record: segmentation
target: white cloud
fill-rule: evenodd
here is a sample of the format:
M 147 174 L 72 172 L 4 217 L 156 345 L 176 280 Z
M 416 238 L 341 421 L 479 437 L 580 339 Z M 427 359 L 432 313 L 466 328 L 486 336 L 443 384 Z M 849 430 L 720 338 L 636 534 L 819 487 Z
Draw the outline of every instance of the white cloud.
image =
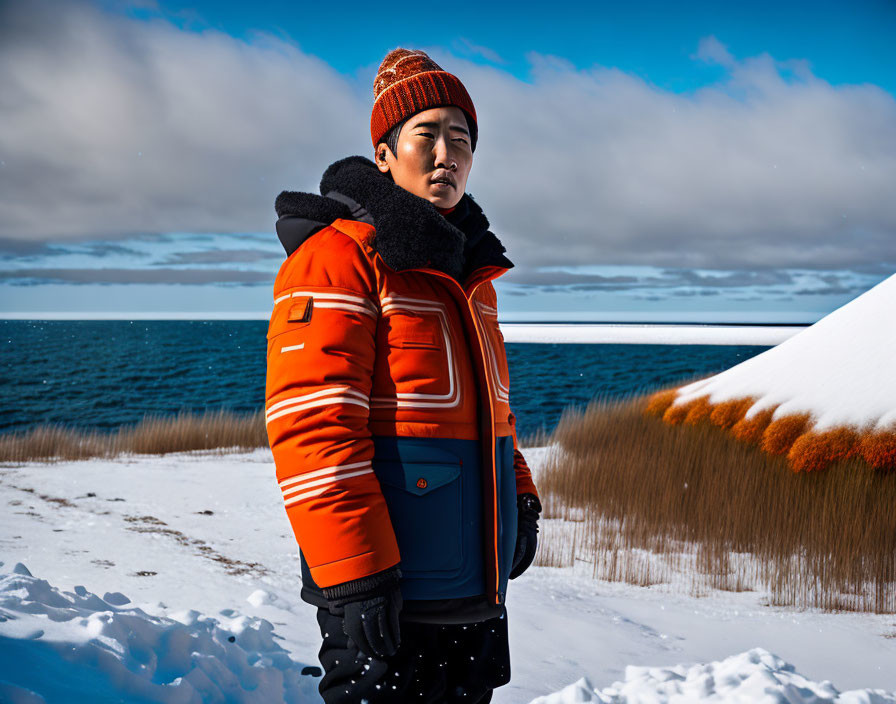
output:
M 673 94 L 616 69 L 597 66 L 580 71 L 562 58 L 530 53 L 531 77 L 525 82 L 500 69 L 431 49 L 432 58 L 461 77 L 476 103 L 481 136 L 469 185 L 520 269 L 537 265 L 617 264 L 730 269 L 794 267 L 876 269 L 896 266 L 896 99 L 873 84 L 833 86 L 813 75 L 806 61 L 777 62 L 767 54 L 736 59 L 716 37 L 706 37 L 697 48 L 695 60 L 712 61 L 726 68 L 724 80 L 689 94 Z M 0 43 L 0 238 L 92 240 L 158 232 L 272 232 L 274 198 L 281 189 L 314 190 L 326 165 L 350 153 L 372 154 L 369 138 L 370 86 L 379 56 L 356 81 L 283 40 L 262 34 L 245 41 L 214 31 L 186 32 L 162 20 L 140 21 L 78 3 L 3 3 Z
M 216 31 L 188 32 L 161 20 L 141 21 L 107 13 L 83 3 L 4 3 L 0 27 L 0 153 L 5 163 L 0 172 L 0 238 L 91 238 L 149 232 L 188 231 L 271 231 L 275 218 L 273 200 L 282 188 L 314 189 L 335 148 L 358 150 L 365 146 L 364 129 L 369 122 L 353 85 L 322 61 L 277 38 L 264 34 L 246 42 Z
M 747 267 L 868 267 L 883 261 L 896 268 L 896 202 L 891 193 L 896 179 L 896 100 L 874 85 L 833 86 L 806 73 L 805 63 L 791 62 L 782 68 L 766 54 L 735 62 L 725 81 L 684 96 L 661 90 L 632 75 L 599 66 L 579 71 L 562 59 L 531 54 L 533 75 L 530 83 L 513 80 L 497 70 L 454 59 L 451 64 L 467 85 L 481 114 L 480 145 L 468 189 L 485 205 L 498 232 L 510 233 L 517 260 L 549 264 L 606 263 L 741 269 Z M 801 80 L 785 80 L 782 70 L 801 75 Z
M 698 44 L 697 52 L 691 57 L 699 59 L 708 63 L 714 63 L 730 69 L 736 67 L 736 61 L 725 46 L 714 36 L 710 35 L 701 39 Z
M 506 60 L 495 51 L 489 47 L 477 44 L 464 37 L 460 37 L 452 42 L 452 48 L 458 53 L 462 55 L 476 55 L 480 56 L 487 61 L 497 64 L 507 64 Z

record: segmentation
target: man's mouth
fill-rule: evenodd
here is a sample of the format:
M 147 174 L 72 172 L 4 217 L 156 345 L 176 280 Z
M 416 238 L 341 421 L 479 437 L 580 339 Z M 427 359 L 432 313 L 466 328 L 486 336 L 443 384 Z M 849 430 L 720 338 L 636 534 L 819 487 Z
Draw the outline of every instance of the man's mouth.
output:
M 455 188 L 455 184 L 451 180 L 446 177 L 439 177 L 432 179 L 431 183 L 435 184 L 438 183 L 444 184 Z

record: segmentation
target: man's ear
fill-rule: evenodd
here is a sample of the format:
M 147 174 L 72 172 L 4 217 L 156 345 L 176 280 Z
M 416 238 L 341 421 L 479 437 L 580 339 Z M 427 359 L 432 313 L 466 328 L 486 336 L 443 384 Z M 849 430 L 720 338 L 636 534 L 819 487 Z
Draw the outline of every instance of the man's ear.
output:
M 390 171 L 388 160 L 394 160 L 394 155 L 391 150 L 385 142 L 380 142 L 375 149 L 375 162 L 378 168 L 382 173 L 386 173 Z

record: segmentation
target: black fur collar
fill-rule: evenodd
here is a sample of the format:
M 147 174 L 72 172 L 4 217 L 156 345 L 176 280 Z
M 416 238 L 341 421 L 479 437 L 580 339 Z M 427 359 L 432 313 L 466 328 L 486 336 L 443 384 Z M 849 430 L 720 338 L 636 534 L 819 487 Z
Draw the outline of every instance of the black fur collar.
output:
M 351 156 L 335 162 L 326 169 L 320 184 L 321 196 L 310 193 L 283 191 L 276 199 L 275 208 L 278 215 L 277 232 L 288 256 L 315 232 L 339 218 L 360 220 L 373 224 L 377 230 L 372 245 L 388 266 L 396 271 L 425 267 L 431 267 L 443 271 L 462 283 L 473 270 L 486 265 L 494 265 L 510 268 L 514 265 L 503 254 L 506 250 L 495 235 L 488 230 L 489 223 L 480 206 L 466 192 L 454 211 L 443 217 L 431 203 L 396 185 L 389 176 L 382 173 L 371 160 L 361 156 Z

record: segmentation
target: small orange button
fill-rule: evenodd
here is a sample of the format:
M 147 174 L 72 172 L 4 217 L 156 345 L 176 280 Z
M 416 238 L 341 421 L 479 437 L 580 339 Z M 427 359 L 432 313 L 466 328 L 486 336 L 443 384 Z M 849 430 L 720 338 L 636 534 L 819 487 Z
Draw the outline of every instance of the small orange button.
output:
M 417 487 L 422 489 L 427 487 L 427 480 L 424 478 L 419 478 L 416 483 Z

